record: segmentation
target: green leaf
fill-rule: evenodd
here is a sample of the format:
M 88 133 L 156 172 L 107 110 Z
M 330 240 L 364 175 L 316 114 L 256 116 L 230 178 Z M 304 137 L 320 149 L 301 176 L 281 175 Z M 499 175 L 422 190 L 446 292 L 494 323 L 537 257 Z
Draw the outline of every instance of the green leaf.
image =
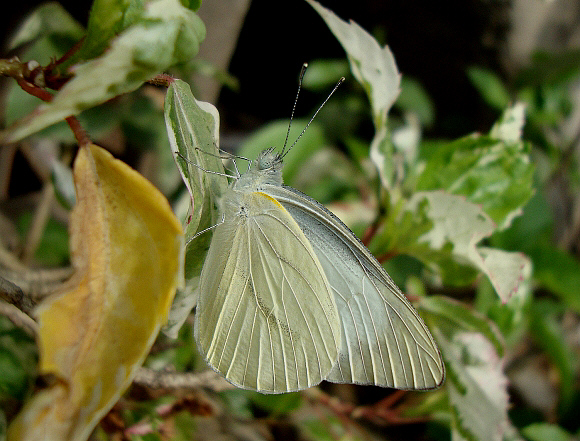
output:
M 432 250 L 445 251 L 450 249 L 452 258 L 459 263 L 468 264 L 485 272 L 491 280 L 494 287 L 502 299 L 507 299 L 514 289 L 513 285 L 498 285 L 494 284 L 496 277 L 491 273 L 482 256 L 476 246 L 482 239 L 491 235 L 494 230 L 494 225 L 491 219 L 482 211 L 480 206 L 469 202 L 465 198 L 438 191 L 431 192 L 416 192 L 407 204 L 408 209 L 415 211 L 427 201 L 427 209 L 426 214 L 433 226 L 430 230 L 417 239 L 418 245 L 425 244 Z M 414 256 L 428 264 L 437 265 L 435 259 L 428 260 L 418 253 Z M 439 266 L 438 271 L 445 270 Z
M 559 370 L 560 402 L 561 408 L 566 409 L 571 403 L 573 399 L 575 391 L 575 380 L 578 363 L 578 358 L 568 343 L 561 321 L 561 315 L 565 313 L 565 308 L 562 304 L 546 299 L 540 299 L 532 303 L 530 332 L 538 343 L 550 357 Z
M 0 347 L 0 371 L 2 375 L 0 379 L 0 397 L 5 397 L 9 396 L 23 398 L 23 393 L 26 389 L 28 384 L 28 379 L 25 372 L 22 368 L 20 361 L 12 352 Z
M 6 441 L 7 425 L 7 421 L 6 417 L 5 412 L 4 410 L 0 409 L 0 440 L 2 441 Z
M 551 245 L 539 246 L 530 251 L 532 257 L 534 262 L 534 274 L 535 278 L 540 285 L 546 288 L 559 297 L 566 306 L 580 314 L 580 297 L 578 294 L 578 288 L 580 285 L 580 262 L 568 253 L 558 249 Z
M 510 95 L 499 76 L 492 71 L 487 69 L 474 66 L 467 69 L 467 74 L 469 78 L 487 104 L 493 108 L 502 111 L 510 104 Z
M 50 39 L 52 43 L 59 44 L 64 44 L 64 50 L 69 48 L 84 35 L 84 29 L 58 2 L 49 2 L 40 6 L 28 16 L 13 36 L 8 43 L 8 49 L 12 50 L 22 45 L 33 41 L 40 37 L 46 37 Z M 57 54 L 48 54 L 48 56 L 53 56 Z M 37 59 L 40 64 L 43 61 Z
M 558 53 L 539 51 L 534 54 L 532 58 L 532 66 L 520 73 L 517 83 L 520 87 L 525 86 L 539 86 L 560 85 L 568 82 L 577 77 L 580 73 L 580 49 L 575 48 L 564 51 Z
M 180 0 L 183 6 L 184 6 L 192 10 L 193 11 L 197 11 L 201 6 L 202 1 L 200 0 Z
M 504 303 L 514 298 L 522 299 L 516 303 L 520 304 L 531 291 L 532 263 L 528 256 L 520 252 L 510 252 L 493 248 L 479 246 L 477 250 L 483 260 L 478 266 L 488 277 L 495 289 L 498 295 Z
M 143 2 L 128 0 L 95 0 L 92 5 L 89 16 L 87 28 L 87 35 L 80 50 L 73 56 L 73 60 L 85 60 L 93 58 L 102 54 L 109 44 L 110 40 L 123 30 L 129 23 L 125 23 L 125 14 L 127 10 L 132 3 L 141 3 L 141 8 L 143 8 Z
M 303 435 L 306 440 L 317 441 L 360 441 L 364 440 L 375 439 L 361 427 L 349 423 L 343 418 L 341 419 L 335 416 L 328 416 L 322 419 L 312 417 L 299 422 L 299 426 Z M 318 409 L 314 409 L 317 414 Z
M 178 0 L 155 0 L 150 3 L 142 21 L 126 30 L 115 39 L 109 50 L 100 57 L 78 65 L 75 69 L 75 77 L 64 85 L 51 103 L 41 105 L 32 113 L 0 133 L 1 142 L 15 142 L 67 117 L 104 102 L 118 95 L 130 92 L 141 86 L 143 82 L 176 63 L 186 61 L 198 51 L 199 45 L 205 34 L 205 29 L 200 19 L 191 11 L 181 6 Z
M 411 204 L 403 199 L 399 200 L 396 205 L 391 205 L 388 215 L 382 222 L 380 229 L 374 236 L 368 246 L 372 253 L 376 256 L 401 254 L 411 256 L 422 262 L 431 272 L 437 276 L 435 280 L 443 280 L 446 284 L 454 286 L 463 286 L 473 283 L 477 273 L 465 258 L 459 262 L 454 254 L 454 248 L 452 242 L 446 241 L 434 248 L 428 241 L 422 239 L 435 228 L 435 220 L 430 217 L 431 211 L 428 198 L 419 198 Z
M 495 352 L 502 358 L 504 351 L 504 343 L 501 335 L 493 324 L 489 320 L 479 313 L 469 308 L 464 304 L 458 301 L 445 296 L 437 296 L 433 295 L 420 297 L 417 307 L 423 317 L 426 317 L 427 322 L 437 327 L 444 333 L 450 335 L 455 332 L 463 331 L 473 333 L 481 333 L 492 344 Z
M 555 424 L 545 423 L 535 423 L 524 427 L 521 431 L 524 436 L 530 441 L 543 441 L 547 440 L 554 441 L 573 441 L 578 438 L 573 436 L 561 427 Z
M 521 214 L 521 209 L 533 194 L 533 179 L 534 167 L 528 155 L 529 147 L 522 142 L 506 143 L 489 136 L 477 136 L 471 135 L 438 147 L 430 156 L 417 182 L 417 190 L 422 191 L 443 189 L 453 194 L 466 196 L 469 201 L 482 206 L 484 210 L 498 225 L 499 229 L 507 228 L 515 216 Z
M 196 433 L 197 429 L 194 415 L 189 411 L 185 409 L 175 415 L 174 419 L 174 423 L 175 427 L 177 433 L 175 437 L 171 438 L 175 441 L 183 441 L 192 440 L 196 438 Z M 159 436 L 160 441 L 164 439 L 160 436 Z
M 69 238 L 68 231 L 65 225 L 51 218 L 46 223 L 42 238 L 35 251 L 34 257 L 37 262 L 47 266 L 59 266 L 68 264 L 70 259 L 68 242 Z M 22 236 L 25 237 L 32 221 L 32 213 L 26 212 L 19 217 L 17 223 L 17 227 Z
M 220 395 L 227 407 L 228 413 L 240 419 L 250 419 L 253 417 L 252 406 L 250 400 L 251 391 L 236 388 L 222 391 Z
M 496 232 L 492 239 L 492 245 L 498 247 L 511 250 L 520 250 L 529 254 L 532 260 L 536 261 L 533 249 L 542 244 L 551 244 L 553 235 L 553 220 L 551 208 L 545 197 L 544 192 L 538 191 L 532 197 L 523 208 L 523 214 L 515 219 L 509 228 L 500 232 Z M 533 242 L 529 240 L 532 236 L 535 240 Z
M 416 192 L 410 200 L 391 212 L 389 217 L 369 246 L 372 252 L 379 254 L 392 250 L 413 256 L 442 277 L 445 282 L 453 284 L 469 283 L 474 276 L 460 267 L 468 266 L 481 271 L 488 277 L 502 301 L 506 301 L 512 296 L 523 296 L 528 292 L 531 275 L 531 262 L 524 254 L 476 246 L 481 240 L 491 235 L 496 228 L 493 222 L 480 206 L 472 203 L 461 196 L 453 195 L 440 191 Z
M 387 114 L 400 92 L 401 76 L 398 71 L 394 58 L 388 46 L 381 47 L 374 37 L 352 20 L 348 23 L 339 18 L 330 10 L 322 6 L 314 0 L 307 0 L 310 5 L 318 12 L 345 50 L 353 74 L 362 86 L 370 100 L 375 128 L 378 129 L 385 125 L 387 120 Z
M 528 330 L 530 321 L 529 308 L 532 301 L 532 293 L 531 289 L 526 290 L 523 295 L 512 295 L 507 302 L 503 302 L 496 294 L 492 284 L 488 279 L 483 279 L 478 282 L 475 307 L 480 313 L 484 314 L 492 320 L 497 325 L 509 346 L 516 344 Z
M 340 218 L 351 228 L 358 223 L 366 227 L 376 218 L 376 213 L 372 206 L 360 200 L 360 194 L 368 185 L 367 179 L 362 171 L 343 153 L 332 147 L 318 148 L 322 144 L 318 144 L 315 153 L 309 156 L 308 159 L 297 165 L 297 172 L 291 175 L 286 183 L 324 204 L 334 203 L 334 207 L 330 208 L 334 213 L 338 210 Z
M 435 121 L 435 110 L 433 102 L 427 91 L 423 87 L 420 82 L 412 78 L 403 76 L 401 83 L 401 93 L 395 103 L 395 107 L 399 108 L 405 112 L 412 112 L 417 115 L 422 125 L 428 127 L 432 126 Z
M 16 400 L 23 400 L 30 390 L 35 378 L 38 355 L 36 345 L 33 339 L 10 322 L 8 318 L 0 315 L 0 371 L 3 375 L 0 375 L 0 408 L 5 408 L 4 403 Z
M 192 210 L 186 224 L 186 244 L 185 272 L 186 286 L 185 290 L 178 290 L 170 312 L 168 324 L 164 331 L 167 335 L 175 336 L 196 302 L 196 292 L 203 263 L 213 233 L 209 230 L 194 240 L 188 241 L 198 233 L 219 223 L 217 205 L 219 199 L 228 186 L 227 177 L 215 173 L 225 173 L 219 156 L 219 115 L 216 108 L 209 103 L 198 101 L 194 98 L 188 84 L 180 80 L 174 80 L 168 89 L 165 102 L 165 121 L 170 144 L 178 167 L 192 200 Z
M 381 47 L 374 37 L 353 21 L 347 22 L 339 18 L 330 10 L 325 8 L 313 0 L 307 0 L 310 5 L 318 12 L 345 50 L 353 75 L 362 86 L 370 102 L 376 132 L 371 145 L 371 159 L 379 171 L 382 186 L 390 191 L 402 180 L 402 176 L 396 176 L 397 169 L 393 155 L 393 146 L 387 128 L 387 114 L 400 93 L 401 76 L 398 70 L 393 55 L 388 46 Z M 399 195 L 394 193 L 393 200 L 397 200 Z
M 123 114 L 121 126 L 126 137 L 135 145 L 141 148 L 154 151 L 155 173 L 151 180 L 165 195 L 172 195 L 178 188 L 182 181 L 178 170 L 175 165 L 174 158 L 169 143 L 162 109 L 154 103 L 153 99 L 137 92 L 132 98 L 127 109 Z
M 316 91 L 321 91 L 326 90 L 334 86 L 341 77 L 345 77 L 349 72 L 347 60 L 339 59 L 334 60 L 328 59 L 321 59 L 310 62 L 307 70 L 304 76 L 302 86 L 305 89 Z
M 302 394 L 298 392 L 272 395 L 273 394 L 262 394 L 253 392 L 249 394 L 250 399 L 256 406 L 274 416 L 278 416 L 287 414 L 299 408 L 302 403 Z

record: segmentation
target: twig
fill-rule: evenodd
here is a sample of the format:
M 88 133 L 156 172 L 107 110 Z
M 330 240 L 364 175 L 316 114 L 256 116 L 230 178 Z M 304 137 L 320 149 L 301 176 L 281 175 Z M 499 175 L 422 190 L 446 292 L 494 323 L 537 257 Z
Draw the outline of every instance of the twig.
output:
M 421 417 L 401 417 L 399 408 L 392 408 L 393 405 L 402 398 L 406 391 L 397 391 L 371 406 L 356 406 L 350 403 L 345 403 L 338 398 L 329 395 L 317 388 L 312 388 L 304 391 L 305 395 L 314 400 L 323 404 L 329 408 L 340 417 L 346 417 L 352 419 L 364 419 L 377 425 L 396 424 L 410 424 L 426 422 L 429 418 Z
M 364 233 L 363 238 L 362 236 L 361 241 L 365 246 L 369 246 L 368 245 L 377 232 L 379 227 L 378 222 L 375 222 L 367 228 Z
M 352 416 L 355 418 L 364 418 L 378 425 L 393 424 L 412 424 L 423 423 L 429 421 L 429 418 L 425 417 L 409 417 L 401 416 L 401 409 L 393 407 L 398 401 L 400 401 L 407 392 L 403 390 L 397 390 L 385 398 L 370 406 L 363 406 L 359 407 L 353 411 Z
M 53 95 L 44 89 L 36 85 L 25 80 L 26 79 L 18 78 L 17 82 L 23 90 L 32 95 L 46 102 L 51 102 Z
M 0 300 L 0 315 L 6 316 L 13 324 L 19 328 L 23 329 L 26 333 L 33 337 L 37 335 L 38 329 L 38 325 L 30 316 L 26 314 L 15 306 L 9 303 Z M 0 286 L 3 282 L 0 278 Z
M 141 367 L 134 378 L 134 382 L 140 385 L 153 389 L 165 389 L 174 390 L 193 389 L 201 387 L 209 388 L 217 392 L 228 389 L 236 388 L 229 383 L 220 375 L 212 370 L 208 370 L 198 373 L 169 372 L 163 371 L 157 371 L 145 367 Z
M 391 251 L 376 257 L 379 263 L 383 263 L 389 260 L 398 255 L 399 254 L 393 251 Z
M 44 89 L 21 78 L 18 78 L 17 81 L 21 88 L 30 94 L 46 102 L 50 102 L 53 98 L 53 95 L 48 92 Z M 77 141 L 80 146 L 87 145 L 90 141 L 86 133 L 75 116 L 70 116 L 65 119 L 72 131 Z
M 0 276 L 0 296 L 3 300 L 9 304 L 13 305 L 20 310 L 27 314 L 30 314 L 34 306 L 34 304 L 30 297 L 25 296 L 24 292 L 20 288 L 20 287 L 8 280 Z
M 78 120 L 75 116 L 70 116 L 65 119 L 70 128 L 74 135 L 80 147 L 81 146 L 85 146 L 91 143 L 90 139 L 88 135 Z
M 29 264 L 33 257 L 43 235 L 45 228 L 50 216 L 51 206 L 55 197 L 53 185 L 51 181 L 46 181 L 43 188 L 41 199 L 35 210 L 30 228 L 28 232 L 23 252 L 22 259 L 25 265 Z
M 73 273 L 73 269 L 69 267 L 53 269 L 47 269 L 33 270 L 20 264 L 16 268 L 16 270 L 8 268 L 1 264 L 10 261 L 12 258 L 10 253 L 0 248 L 0 277 L 18 287 L 33 306 L 35 305 L 48 295 L 58 290 L 65 281 L 70 278 Z M 14 300 L 6 299 L 6 300 L 18 306 L 16 297 Z M 10 263 L 14 269 L 13 262 Z
M 16 144 L 10 144 L 0 149 L 0 200 L 4 200 L 8 198 L 8 191 L 10 180 L 13 162 L 16 151 Z
M 12 253 L 7 250 L 2 246 L 0 249 L 0 271 L 4 269 L 15 272 L 24 272 L 29 269 Z
M 0 211 L 0 247 L 6 248 L 10 250 L 17 250 L 21 245 L 21 239 L 17 229 L 14 223 L 11 219 L 6 216 Z M 4 149 L 0 149 L 0 153 L 1 151 Z
M 324 392 L 318 388 L 305 389 L 304 394 L 313 400 L 322 403 L 328 407 L 338 415 L 346 416 L 350 416 L 356 407 L 350 403 L 346 403 L 342 401 L 338 398 L 330 395 Z

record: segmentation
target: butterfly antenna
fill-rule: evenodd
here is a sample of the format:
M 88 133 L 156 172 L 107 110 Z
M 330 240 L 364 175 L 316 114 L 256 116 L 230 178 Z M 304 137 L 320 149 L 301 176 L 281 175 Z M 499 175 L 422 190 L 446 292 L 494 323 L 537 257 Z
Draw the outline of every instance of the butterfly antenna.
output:
M 299 77 L 298 87 L 289 122 L 285 141 L 280 155 L 283 156 L 285 155 L 285 151 L 289 137 L 291 125 L 293 120 L 297 103 L 301 89 L 304 75 L 306 70 L 309 64 L 305 62 L 302 66 Z
M 194 162 L 190 160 L 181 153 L 178 151 L 172 153 L 187 163 L 193 166 L 194 166 L 203 172 L 227 177 L 227 178 L 231 178 L 235 179 L 239 178 L 239 172 L 237 176 L 232 176 L 227 174 L 205 169 L 199 165 Z M 206 153 L 208 152 L 203 152 Z
M 286 150 L 280 155 L 282 159 L 294 146 L 303 135 L 310 125 L 319 112 L 338 88 L 345 80 L 345 77 L 341 77 L 330 93 L 318 108 L 311 118 L 302 131 L 290 147 Z M 287 137 L 288 139 L 288 134 Z M 285 145 L 286 147 L 286 142 Z

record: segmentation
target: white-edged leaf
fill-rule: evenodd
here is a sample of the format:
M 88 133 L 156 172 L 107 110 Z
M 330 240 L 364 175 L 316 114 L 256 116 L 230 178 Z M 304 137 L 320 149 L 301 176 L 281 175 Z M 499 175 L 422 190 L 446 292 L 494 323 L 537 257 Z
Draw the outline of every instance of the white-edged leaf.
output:
M 375 135 L 371 143 L 370 150 L 370 158 L 371 160 L 377 168 L 381 182 L 382 187 L 388 190 L 392 190 L 394 185 L 396 169 L 394 161 L 394 147 L 387 129 L 386 125 L 385 125 L 376 131 Z
M 389 190 L 394 187 L 398 178 L 395 173 L 396 166 L 393 156 L 391 139 L 386 126 L 388 112 L 400 94 L 401 76 L 397 68 L 394 57 L 388 46 L 381 47 L 374 37 L 352 20 L 347 22 L 339 18 L 330 10 L 322 6 L 314 0 L 307 0 L 310 5 L 319 13 L 346 52 L 353 75 L 362 86 L 370 101 L 376 133 L 371 145 L 371 159 L 379 171 L 382 186 Z
M 419 143 L 421 139 L 421 126 L 417 114 L 409 112 L 405 114 L 405 124 L 394 130 L 392 136 L 392 141 L 394 145 L 403 155 L 405 163 L 411 165 L 415 165 L 418 155 Z
M 513 439 L 517 437 L 515 430 L 509 420 L 507 412 L 508 406 L 507 379 L 503 372 L 504 362 L 498 356 L 492 344 L 481 333 L 460 331 L 451 336 L 447 336 L 439 329 L 434 329 L 434 335 L 444 355 L 448 372 L 447 386 L 452 412 L 452 440 L 457 441 L 469 440 L 488 441 L 501 441 L 507 436 Z
M 180 80 L 174 80 L 168 89 L 165 104 L 165 118 L 168 136 L 175 160 L 189 193 L 192 202 L 190 214 L 186 222 L 186 242 L 200 231 L 213 226 L 219 222 L 217 206 L 219 198 L 228 186 L 227 177 L 216 174 L 225 172 L 219 155 L 219 115 L 217 109 L 209 103 L 199 101 L 194 98 L 188 84 Z M 168 323 L 162 332 L 174 338 L 195 305 L 201 269 L 213 232 L 209 231 L 187 244 L 185 267 L 186 286 L 184 290 L 178 290 L 170 311 Z
M 388 46 L 381 47 L 374 37 L 352 20 L 347 22 L 339 18 L 330 10 L 322 6 L 314 0 L 306 0 L 314 8 L 325 21 L 346 52 L 353 75 L 360 82 L 368 96 L 371 104 L 376 129 L 386 123 L 386 115 L 400 93 L 401 76 L 398 71 L 393 55 Z
M 505 302 L 513 295 L 523 295 L 529 287 L 529 280 L 531 276 L 531 261 L 521 253 L 512 253 L 485 247 L 476 246 L 482 239 L 490 236 L 495 231 L 496 226 L 489 216 L 482 210 L 481 206 L 470 202 L 465 197 L 450 194 L 440 191 L 416 192 L 408 203 L 408 208 L 412 210 L 416 209 L 422 201 L 428 201 L 427 216 L 433 223 L 433 228 L 419 238 L 419 242 L 428 244 L 432 250 L 443 250 L 446 245 L 451 244 L 453 257 L 457 262 L 470 265 L 482 271 L 490 280 L 501 300 Z
M 490 132 L 491 137 L 507 143 L 515 143 L 521 141 L 523 127 L 525 123 L 525 104 L 521 102 L 518 102 L 504 111 L 501 118 L 495 123 Z
M 15 142 L 26 137 L 67 117 L 78 114 L 84 110 L 105 102 L 118 95 L 130 92 L 141 86 L 144 82 L 177 62 L 187 61 L 198 51 L 199 45 L 205 34 L 205 27 L 197 15 L 180 4 L 179 0 L 156 0 L 149 3 L 142 22 L 129 28 L 114 39 L 109 50 L 99 57 L 78 65 L 74 69 L 74 78 L 67 82 L 50 103 L 41 105 L 30 114 L 0 133 L 0 141 L 5 142 Z
M 516 296 L 520 297 L 526 295 L 530 290 L 530 286 L 532 271 L 532 264 L 530 258 L 521 252 L 512 252 L 481 246 L 483 247 L 477 247 L 477 251 L 483 260 L 479 268 L 488 276 L 498 295 L 503 302 L 507 302 L 510 298 Z

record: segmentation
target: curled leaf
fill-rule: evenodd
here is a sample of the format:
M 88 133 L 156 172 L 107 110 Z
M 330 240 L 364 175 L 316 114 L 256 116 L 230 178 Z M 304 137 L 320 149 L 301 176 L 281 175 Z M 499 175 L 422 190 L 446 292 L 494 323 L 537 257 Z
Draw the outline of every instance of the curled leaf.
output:
M 171 211 L 168 202 L 155 187 L 135 171 L 98 146 L 90 145 L 80 148 L 73 171 L 78 201 L 71 214 L 71 254 L 76 272 L 60 291 L 47 298 L 36 310 L 39 323 L 40 372 L 54 375 L 57 380 L 53 385 L 34 396 L 10 426 L 8 440 L 78 441 L 86 440 L 99 420 L 114 404 L 129 385 L 138 368 L 142 363 L 165 320 L 179 280 L 183 237 L 181 226 Z
M 217 109 L 209 103 L 196 100 L 193 95 L 188 84 L 181 80 L 174 80 L 169 87 L 165 98 L 164 113 L 169 141 L 178 168 L 191 197 L 191 211 L 187 221 L 186 232 L 185 273 L 186 285 L 183 290 L 179 290 L 170 311 L 168 323 L 163 332 L 174 339 L 195 304 L 201 269 L 213 233 L 209 230 L 196 241 L 188 241 L 197 233 L 219 223 L 217 206 L 219 198 L 227 188 L 228 183 L 219 154 L 219 115 Z

